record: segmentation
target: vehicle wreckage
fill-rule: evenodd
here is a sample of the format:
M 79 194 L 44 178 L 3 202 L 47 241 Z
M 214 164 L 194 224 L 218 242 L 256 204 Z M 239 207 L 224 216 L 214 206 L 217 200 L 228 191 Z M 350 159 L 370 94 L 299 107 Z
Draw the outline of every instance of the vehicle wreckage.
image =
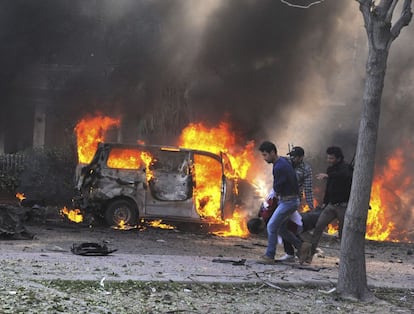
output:
M 78 165 L 76 177 L 76 186 L 77 194 L 74 200 L 74 206 L 87 215 L 98 215 L 104 218 L 108 225 L 118 225 L 122 223 L 129 225 L 135 225 L 142 219 L 163 219 L 171 221 L 206 223 L 216 223 L 232 216 L 233 212 L 242 202 L 240 190 L 243 190 L 243 196 L 252 195 L 254 188 L 249 186 L 248 182 L 237 178 L 225 153 L 215 154 L 207 151 L 152 145 L 131 145 L 115 143 L 99 143 L 95 155 L 90 163 Z M 212 202 L 211 195 L 201 195 L 199 178 L 201 173 L 214 171 L 217 180 L 210 185 L 217 185 L 219 203 L 214 204 L 217 215 L 204 214 L 203 209 L 207 203 Z M 201 159 L 206 166 L 200 168 L 202 172 L 196 169 Z

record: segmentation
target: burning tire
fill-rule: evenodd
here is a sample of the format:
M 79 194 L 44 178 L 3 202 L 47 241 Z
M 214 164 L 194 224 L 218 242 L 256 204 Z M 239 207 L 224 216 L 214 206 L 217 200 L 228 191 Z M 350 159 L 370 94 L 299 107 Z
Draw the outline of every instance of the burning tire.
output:
M 135 225 L 138 220 L 138 210 L 135 205 L 130 201 L 122 199 L 111 201 L 106 208 L 105 213 L 105 220 L 109 226 L 113 225 L 117 226 L 121 224 L 130 225 Z

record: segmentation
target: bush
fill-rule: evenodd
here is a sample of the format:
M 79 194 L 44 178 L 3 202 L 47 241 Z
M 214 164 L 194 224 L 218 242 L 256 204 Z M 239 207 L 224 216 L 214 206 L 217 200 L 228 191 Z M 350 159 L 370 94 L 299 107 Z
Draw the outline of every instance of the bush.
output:
M 73 196 L 74 186 L 74 173 L 77 161 L 76 154 L 71 148 L 54 149 L 46 148 L 48 149 L 31 149 L 24 152 L 25 156 L 24 170 L 20 174 L 18 188 L 19 192 L 25 193 L 26 197 L 32 199 L 43 199 L 49 204 L 69 204 Z
M 18 185 L 18 177 L 15 175 L 5 173 L 7 174 L 0 174 L 0 192 L 7 193 L 15 193 L 16 189 L 16 188 Z

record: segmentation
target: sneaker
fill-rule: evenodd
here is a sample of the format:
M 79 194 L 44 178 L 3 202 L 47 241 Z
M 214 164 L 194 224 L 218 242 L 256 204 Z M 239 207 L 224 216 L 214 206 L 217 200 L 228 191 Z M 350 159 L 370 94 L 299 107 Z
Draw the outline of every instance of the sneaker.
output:
M 276 262 L 290 262 L 294 261 L 295 257 L 294 255 L 286 254 L 285 255 L 278 259 L 276 259 Z
M 275 264 L 275 260 L 272 258 L 271 258 L 265 254 L 259 257 L 258 263 L 263 264 L 270 265 Z

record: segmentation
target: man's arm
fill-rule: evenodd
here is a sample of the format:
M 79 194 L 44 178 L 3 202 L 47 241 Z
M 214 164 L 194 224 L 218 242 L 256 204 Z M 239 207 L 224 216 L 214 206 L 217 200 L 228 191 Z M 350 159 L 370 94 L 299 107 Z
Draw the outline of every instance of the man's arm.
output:
M 306 202 L 309 207 L 311 210 L 314 209 L 313 202 L 313 192 L 312 187 L 313 189 L 312 174 L 312 170 L 310 166 L 305 168 L 305 174 L 304 179 L 303 188 L 305 195 Z

